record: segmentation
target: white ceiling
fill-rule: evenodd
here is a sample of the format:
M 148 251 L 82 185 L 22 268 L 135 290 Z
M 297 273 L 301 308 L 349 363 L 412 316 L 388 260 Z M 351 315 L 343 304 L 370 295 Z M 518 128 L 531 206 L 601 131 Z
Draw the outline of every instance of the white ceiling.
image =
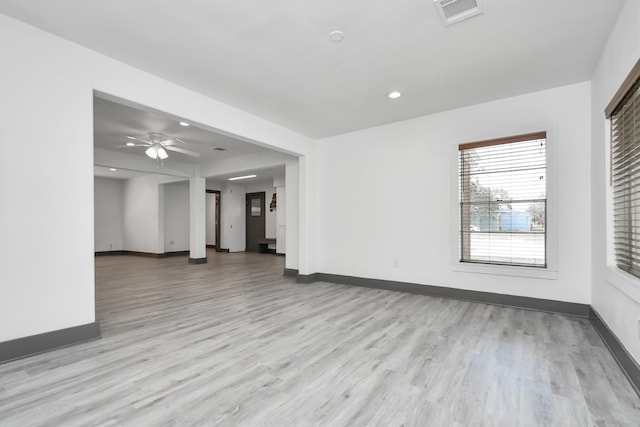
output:
M 107 178 L 120 179 L 127 179 L 134 178 L 149 174 L 146 172 L 142 172 L 124 169 L 120 168 L 112 168 L 100 166 L 94 166 L 94 176 Z M 112 169 L 117 169 L 113 171 Z
M 285 165 L 281 165 L 277 166 L 255 169 L 244 170 L 218 175 L 207 180 L 214 182 L 224 183 L 230 178 L 255 174 L 256 178 L 252 178 L 235 181 L 235 183 L 244 185 L 263 184 L 272 184 L 274 179 L 285 179 Z
M 149 72 L 313 137 L 322 137 L 422 115 L 590 79 L 591 72 L 624 0 L 484 0 L 484 14 L 448 27 L 442 26 L 432 0 L 377 0 L 359 1 L 337 0 L 247 0 L 239 1 L 215 0 L 109 0 L 0 0 L 0 12 L 14 17 Z M 342 30 L 346 36 L 341 43 L 329 42 L 328 33 L 334 30 Z M 387 100 L 384 93 L 400 89 L 405 95 L 396 101 Z
M 190 126 L 185 127 L 179 123 L 185 119 L 120 100 L 106 99 L 100 96 L 94 96 L 93 108 L 94 122 L 94 147 L 120 154 L 133 154 L 152 168 L 156 169 L 156 174 L 172 174 L 168 167 L 176 163 L 208 165 L 237 157 L 252 155 L 267 157 L 273 150 L 210 130 L 197 123 L 189 122 Z M 124 145 L 130 141 L 127 136 L 139 137 L 144 140 L 149 132 L 163 133 L 169 137 L 182 139 L 185 144 L 176 144 L 180 147 L 201 154 L 197 158 L 173 151 L 168 151 L 169 157 L 161 165 L 155 160 L 148 158 L 144 153 L 146 147 L 128 147 Z M 231 173 L 222 173 L 208 178 L 213 182 L 224 183 L 230 177 L 256 174 L 255 178 L 237 182 L 245 185 L 273 183 L 274 178 L 285 178 L 285 165 L 278 166 L 249 169 L 240 166 Z M 128 179 L 148 174 L 148 170 L 144 172 L 127 169 L 120 166 L 116 160 L 114 172 L 110 167 L 94 166 L 94 175 L 107 178 Z M 223 147 L 224 151 L 214 150 Z
M 203 164 L 255 153 L 267 153 L 273 151 L 260 146 L 204 129 L 196 122 L 187 127 L 180 125 L 180 121 L 185 120 L 164 113 L 150 110 L 140 106 L 136 108 L 94 96 L 94 143 L 95 147 L 123 153 L 133 153 L 138 154 L 146 158 L 144 154 L 145 147 L 121 147 L 128 142 L 127 136 L 138 137 L 149 140 L 146 136 L 149 132 L 163 133 L 170 138 L 178 138 L 184 141 L 179 147 L 199 153 L 200 157 L 196 158 L 180 153 L 169 151 L 169 161 L 177 161 Z M 225 151 L 214 150 L 214 148 L 224 148 Z M 155 161 L 147 158 L 151 162 Z

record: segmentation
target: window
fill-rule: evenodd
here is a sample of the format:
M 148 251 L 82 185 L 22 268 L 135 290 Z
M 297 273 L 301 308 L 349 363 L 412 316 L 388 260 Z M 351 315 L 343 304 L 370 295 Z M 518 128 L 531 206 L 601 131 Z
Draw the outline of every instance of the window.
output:
M 613 193 L 613 239 L 615 260 L 617 267 L 635 276 L 640 278 L 640 59 L 634 68 L 605 110 L 606 117 L 611 120 L 611 182 Z
M 459 145 L 460 262 L 535 267 L 547 267 L 546 237 L 547 209 L 547 184 L 546 131 L 530 134 Z

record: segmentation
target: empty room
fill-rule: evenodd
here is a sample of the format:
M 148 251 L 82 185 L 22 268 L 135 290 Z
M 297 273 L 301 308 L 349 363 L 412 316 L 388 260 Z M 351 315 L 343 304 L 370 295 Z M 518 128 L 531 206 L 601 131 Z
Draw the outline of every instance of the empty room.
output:
M 635 0 L 557 1 L 443 0 L 271 2 L 0 0 L 0 113 L 0 222 L 3 226 L 0 259 L 0 426 L 185 426 L 640 426 L 640 211 L 640 2 Z

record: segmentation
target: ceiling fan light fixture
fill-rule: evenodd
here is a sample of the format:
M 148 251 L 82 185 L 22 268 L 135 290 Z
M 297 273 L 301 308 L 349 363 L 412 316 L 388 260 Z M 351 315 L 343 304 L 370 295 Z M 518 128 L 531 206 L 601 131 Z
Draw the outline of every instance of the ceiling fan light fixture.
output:
M 147 138 L 141 137 L 142 138 L 128 136 L 126 137 L 135 141 L 126 142 L 125 145 L 118 147 L 144 147 L 145 151 L 145 155 L 154 160 L 164 160 L 170 158 L 168 151 L 176 152 L 196 158 L 200 156 L 201 153 L 182 148 L 175 143 L 186 144 L 185 141 L 178 138 L 169 138 L 165 134 L 154 132 L 149 132 Z
M 169 157 L 165 149 L 161 146 L 160 146 L 158 147 L 157 148 L 157 157 L 158 157 L 162 160 L 163 160 Z
M 158 148 L 156 145 L 152 145 L 152 146 L 145 150 L 145 154 L 149 157 L 155 160 L 156 159 L 158 158 Z

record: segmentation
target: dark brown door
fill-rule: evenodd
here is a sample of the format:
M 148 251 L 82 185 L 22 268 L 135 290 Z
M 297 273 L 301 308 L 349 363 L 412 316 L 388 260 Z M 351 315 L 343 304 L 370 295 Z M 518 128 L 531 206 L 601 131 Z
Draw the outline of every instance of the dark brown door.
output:
M 258 243 L 265 238 L 265 192 L 260 192 L 258 193 L 246 193 L 246 251 L 253 251 L 257 252 L 259 250 Z
M 215 209 L 213 214 L 214 216 L 214 220 L 215 234 L 214 243 L 216 252 L 221 252 L 220 239 L 220 223 L 221 207 L 220 203 L 221 197 L 220 191 L 216 190 L 208 190 L 207 188 L 206 193 L 211 194 L 215 197 Z M 209 242 L 209 240 L 206 241 Z
M 215 206 L 216 204 L 215 211 L 215 240 L 216 252 L 221 252 L 220 239 L 220 192 L 215 192 Z

